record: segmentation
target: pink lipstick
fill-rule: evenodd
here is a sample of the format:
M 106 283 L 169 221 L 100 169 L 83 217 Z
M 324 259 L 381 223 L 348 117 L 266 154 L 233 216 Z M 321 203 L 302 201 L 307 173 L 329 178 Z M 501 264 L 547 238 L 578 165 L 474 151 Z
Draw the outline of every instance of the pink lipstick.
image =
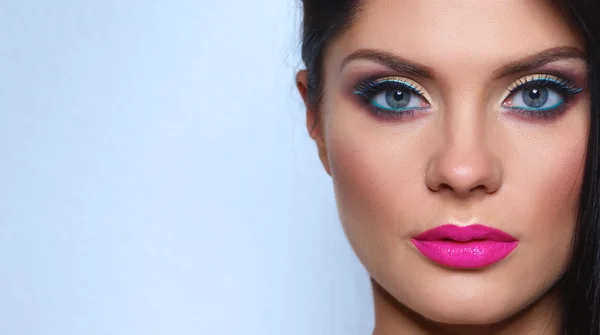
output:
M 443 225 L 424 232 L 413 238 L 411 241 L 422 254 L 434 262 L 447 267 L 462 269 L 476 269 L 485 267 L 498 262 L 507 257 L 517 246 L 519 242 L 512 236 L 500 230 L 482 225 L 477 224 L 463 227 L 452 225 Z

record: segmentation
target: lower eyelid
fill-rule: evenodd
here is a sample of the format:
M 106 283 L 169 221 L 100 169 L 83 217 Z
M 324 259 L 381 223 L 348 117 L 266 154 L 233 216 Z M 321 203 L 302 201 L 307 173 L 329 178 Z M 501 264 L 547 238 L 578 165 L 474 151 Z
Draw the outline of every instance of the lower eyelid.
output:
M 403 119 L 413 117 L 421 110 L 413 108 L 396 112 L 383 109 L 377 107 L 373 105 L 368 106 L 369 112 L 378 118 L 392 120 L 397 119 Z
M 532 120 L 553 120 L 558 118 L 566 114 L 577 104 L 579 100 L 579 96 L 575 95 L 570 96 L 563 99 L 562 103 L 555 107 L 550 109 L 545 110 L 537 109 L 525 109 L 517 107 L 504 107 L 506 113 Z

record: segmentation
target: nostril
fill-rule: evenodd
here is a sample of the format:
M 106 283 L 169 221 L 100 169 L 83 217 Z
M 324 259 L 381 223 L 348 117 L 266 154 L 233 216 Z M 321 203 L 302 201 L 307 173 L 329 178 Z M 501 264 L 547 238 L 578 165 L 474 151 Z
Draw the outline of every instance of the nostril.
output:
M 446 190 L 447 191 L 454 191 L 454 189 L 453 187 L 446 183 L 442 183 L 437 187 L 437 191 L 442 191 Z
M 489 188 L 484 185 L 479 185 L 475 187 L 470 190 L 472 192 L 478 191 L 479 190 L 483 191 L 487 193 L 488 189 Z

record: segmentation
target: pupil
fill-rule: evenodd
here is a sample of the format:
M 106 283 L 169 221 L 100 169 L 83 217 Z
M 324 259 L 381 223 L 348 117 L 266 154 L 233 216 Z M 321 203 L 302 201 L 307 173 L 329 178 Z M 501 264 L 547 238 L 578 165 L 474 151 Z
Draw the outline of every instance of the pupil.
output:
M 530 99 L 535 100 L 539 99 L 541 95 L 540 91 L 537 89 L 532 89 L 529 94 Z
M 404 92 L 400 91 L 396 91 L 393 95 L 393 99 L 397 101 L 399 101 L 403 100 L 404 96 Z

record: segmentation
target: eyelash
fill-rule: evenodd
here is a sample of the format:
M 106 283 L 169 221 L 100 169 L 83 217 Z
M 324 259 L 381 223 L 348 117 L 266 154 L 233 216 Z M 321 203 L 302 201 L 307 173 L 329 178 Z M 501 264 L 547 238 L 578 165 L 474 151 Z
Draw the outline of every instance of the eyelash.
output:
M 547 87 L 554 90 L 562 96 L 564 100 L 556 107 L 548 110 L 531 108 L 531 109 L 515 107 L 504 107 L 513 112 L 519 114 L 525 117 L 537 119 L 551 119 L 561 115 L 575 95 L 583 90 L 575 86 L 571 81 L 552 75 L 530 75 L 521 78 L 515 82 L 507 89 L 508 93 L 504 97 L 503 101 L 514 95 L 518 91 L 530 88 L 539 87 Z M 379 107 L 372 102 L 376 95 L 393 89 L 406 91 L 416 94 L 422 99 L 427 100 L 424 96 L 424 90 L 404 79 L 397 77 L 386 77 L 375 79 L 367 79 L 359 83 L 355 88 L 353 93 L 359 97 L 368 107 L 375 116 L 383 118 L 403 118 L 412 116 L 418 111 L 429 109 L 427 107 L 416 107 L 394 110 Z

